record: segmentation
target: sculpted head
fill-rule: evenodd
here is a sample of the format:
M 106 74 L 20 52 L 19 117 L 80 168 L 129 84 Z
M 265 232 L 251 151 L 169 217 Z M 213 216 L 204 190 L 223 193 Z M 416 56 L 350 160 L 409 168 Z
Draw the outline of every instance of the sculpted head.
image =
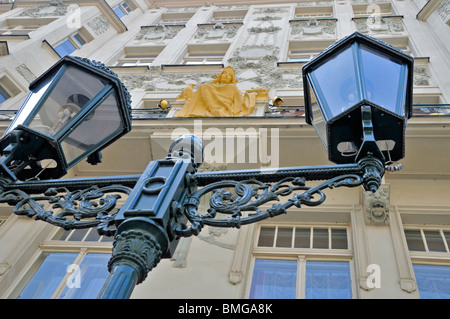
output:
M 211 83 L 228 84 L 234 84 L 238 82 L 238 81 L 235 76 L 235 72 L 234 69 L 230 66 L 226 66 L 219 75 L 217 75 Z

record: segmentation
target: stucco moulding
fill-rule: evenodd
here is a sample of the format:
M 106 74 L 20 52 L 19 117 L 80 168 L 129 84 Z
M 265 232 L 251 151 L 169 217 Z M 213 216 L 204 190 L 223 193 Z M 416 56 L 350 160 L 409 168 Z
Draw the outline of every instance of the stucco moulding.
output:
M 160 24 L 158 25 L 142 26 L 141 29 L 134 39 L 133 44 L 166 44 L 169 40 L 173 39 L 184 26 L 185 25 L 168 26 Z
M 67 5 L 60 3 L 56 3 L 58 4 L 43 5 L 39 5 L 24 9 L 24 11 L 19 15 L 22 16 L 38 17 L 57 16 L 63 16 L 67 13 L 68 5 Z
M 367 34 L 371 36 L 386 35 L 405 35 L 406 32 L 403 26 L 402 20 L 403 16 L 390 16 L 388 17 L 373 17 L 355 18 L 353 19 L 359 32 Z
M 217 23 L 215 24 L 208 24 L 198 25 L 198 29 L 191 42 L 196 43 L 221 42 L 221 43 L 226 42 L 230 42 L 235 36 L 237 32 L 241 25 L 242 24 L 230 23 Z
M 328 39 L 331 38 L 336 38 L 336 19 L 302 19 L 300 20 L 291 20 L 290 23 L 291 27 L 290 36 L 291 39 L 301 39 L 324 38 Z

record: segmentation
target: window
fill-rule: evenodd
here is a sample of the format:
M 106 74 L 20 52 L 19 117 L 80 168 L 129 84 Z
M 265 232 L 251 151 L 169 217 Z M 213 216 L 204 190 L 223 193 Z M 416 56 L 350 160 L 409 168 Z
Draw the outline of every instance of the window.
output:
M 450 237 L 450 230 L 443 229 L 425 228 L 405 228 L 405 234 L 407 242 L 408 247 L 410 251 L 438 252 L 444 252 L 449 253 Z
M 61 58 L 72 53 L 77 50 L 77 49 L 73 43 L 68 39 L 67 39 L 56 46 L 55 45 L 55 50 Z
M 133 4 L 128 1 L 123 1 L 118 5 L 113 8 L 114 13 L 121 19 L 122 18 L 132 11 L 134 6 L 133 5 Z
M 154 60 L 164 48 L 164 46 L 140 46 L 132 47 L 134 46 L 129 46 L 124 48 L 124 55 L 117 61 L 116 66 L 150 66 Z
M 87 229 L 80 229 L 68 231 L 64 232 L 59 239 L 61 241 L 71 241 L 92 242 L 111 242 L 113 241 L 113 237 L 103 236 L 99 236 L 97 230 L 94 228 L 89 228 Z
M 86 254 L 80 258 L 77 253 L 44 253 L 40 256 L 39 263 L 39 267 L 18 297 L 18 299 L 47 299 L 51 298 L 68 299 L 92 299 L 96 297 L 108 275 L 107 265 L 110 255 L 104 254 Z
M 414 264 L 413 267 L 421 299 L 450 299 L 450 266 L 432 265 L 418 264 Z
M 350 268 L 349 262 L 341 261 L 335 262 L 306 260 L 305 264 L 292 260 L 284 260 L 256 259 L 249 298 L 254 299 L 293 299 L 297 298 L 297 273 L 304 273 L 303 285 L 305 299 L 352 299 L 352 294 Z M 299 271 L 300 266 L 303 269 Z
M 321 41 L 312 41 L 304 40 L 302 41 L 290 41 L 289 45 L 289 49 L 287 59 L 288 62 L 306 63 L 316 56 L 324 50 L 335 41 L 331 40 Z
M 12 78 L 5 74 L 4 75 L 0 77 L 0 104 L 5 102 L 6 101 L 19 94 L 21 91 L 17 84 L 12 80 Z
M 221 63 L 223 58 L 223 54 L 219 53 L 215 53 L 203 54 L 199 53 L 201 54 L 188 54 L 184 57 L 183 64 L 191 65 L 192 64 L 219 64 Z
M 218 64 L 222 63 L 222 61 L 229 46 L 229 44 L 221 43 L 213 46 L 207 45 L 190 45 L 187 50 L 187 52 L 183 58 L 182 64 Z
M 234 10 L 230 11 L 226 10 L 222 10 L 220 11 L 216 11 L 213 13 L 213 17 L 210 22 L 213 23 L 239 23 L 243 22 L 243 20 L 247 12 L 247 10 Z
M 324 17 L 333 17 L 333 6 L 310 6 L 312 7 L 304 6 L 300 6 L 295 8 L 295 14 L 294 18 L 297 19 L 311 18 Z
M 174 12 L 172 13 L 163 13 L 159 22 L 159 24 L 168 25 L 184 25 L 190 20 L 194 13 L 192 12 Z
M 352 298 L 352 289 L 351 253 L 347 226 L 309 226 L 265 225 L 260 227 L 256 245 L 253 251 L 255 257 L 252 278 L 249 290 L 249 298 L 262 299 L 292 299 L 296 298 L 315 299 L 345 299 Z
M 53 240 L 45 241 L 41 246 L 42 252 L 16 288 L 11 297 L 19 299 L 95 299 L 109 274 L 107 267 L 108 262 L 111 256 L 111 246 L 112 237 L 99 236 L 96 229 L 80 229 L 63 232 L 59 231 Z
M 70 36 L 54 47 L 55 51 L 57 52 L 60 57 L 63 57 L 70 54 L 79 49 L 92 39 L 92 38 L 84 29 Z
M 421 298 L 426 299 L 450 299 L 450 229 L 438 227 L 405 227 L 405 237 L 413 265 L 413 269 L 419 292 Z
M 316 50 L 307 51 L 299 50 L 294 50 L 289 52 L 288 58 L 288 62 L 293 62 L 306 63 L 319 54 L 322 51 Z
M 4 20 L 0 23 L 0 34 L 6 35 L 19 34 L 27 34 L 38 29 L 39 27 L 44 26 L 58 19 L 57 18 L 47 17 L 37 17 L 29 18 L 19 17 L 15 17 Z
M 389 2 L 382 3 L 380 2 L 381 3 L 363 4 L 354 4 L 352 5 L 354 16 L 372 16 L 377 15 L 384 16 L 391 15 L 392 13 L 391 3 Z
M 2 103 L 11 97 L 11 96 L 4 87 L 0 85 L 0 103 Z

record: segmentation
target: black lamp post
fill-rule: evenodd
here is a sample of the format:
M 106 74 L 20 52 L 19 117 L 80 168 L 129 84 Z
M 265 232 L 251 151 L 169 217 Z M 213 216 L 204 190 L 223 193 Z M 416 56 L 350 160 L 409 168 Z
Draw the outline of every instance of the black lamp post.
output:
M 65 229 L 96 227 L 100 235 L 114 236 L 113 254 L 108 265 L 110 274 L 97 298 L 129 298 L 135 285 L 145 280 L 148 272 L 163 258 L 170 257 L 175 249 L 179 238 L 197 235 L 205 225 L 217 227 L 239 227 L 283 214 L 291 207 L 322 205 L 326 198 L 323 190 L 329 188 L 362 186 L 367 190 L 375 192 L 380 185 L 386 162 L 398 160 L 404 156 L 404 137 L 407 118 L 411 117 L 412 73 L 412 59 L 388 45 L 357 32 L 333 45 L 303 68 L 305 93 L 306 121 L 315 126 L 322 140 L 328 148 L 330 160 L 338 165 L 280 168 L 276 170 L 245 170 L 210 172 L 196 172 L 203 160 L 203 145 L 199 139 L 191 135 L 181 137 L 172 144 L 166 158 L 150 162 L 146 170 L 140 175 L 74 179 L 59 179 L 69 168 L 84 157 L 94 154 L 130 129 L 128 93 L 117 76 L 98 63 L 78 58 L 65 57 L 31 86 L 32 92 L 1 141 L 2 153 L 1 163 L 3 180 L 0 201 L 15 205 L 14 212 L 48 222 Z M 210 207 L 205 214 L 198 211 L 200 199 L 211 192 Z M 40 162 L 47 159 L 55 160 L 56 168 L 41 167 Z M 128 196 L 123 206 L 117 209 L 116 204 L 121 193 Z M 306 181 L 324 181 L 313 187 L 306 186 Z M 99 123 L 108 123 L 106 130 L 96 131 Z M 265 210 L 260 206 L 274 201 L 277 202 Z M 46 210 L 51 203 L 58 210 Z M 75 105 L 65 111 L 65 104 Z

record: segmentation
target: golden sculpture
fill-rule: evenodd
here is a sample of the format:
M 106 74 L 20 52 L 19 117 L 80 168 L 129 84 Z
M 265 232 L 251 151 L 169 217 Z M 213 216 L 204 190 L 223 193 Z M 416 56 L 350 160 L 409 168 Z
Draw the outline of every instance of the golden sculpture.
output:
M 229 65 L 209 83 L 204 83 L 198 87 L 194 94 L 192 83 L 188 88 L 184 89 L 177 99 L 177 101 L 186 100 L 186 102 L 181 110 L 174 117 L 216 117 L 239 116 L 247 116 L 252 113 L 255 107 L 257 99 L 267 99 L 268 89 L 247 90 L 243 97 L 241 92 L 236 85 L 237 80 L 235 76 L 235 70 Z

